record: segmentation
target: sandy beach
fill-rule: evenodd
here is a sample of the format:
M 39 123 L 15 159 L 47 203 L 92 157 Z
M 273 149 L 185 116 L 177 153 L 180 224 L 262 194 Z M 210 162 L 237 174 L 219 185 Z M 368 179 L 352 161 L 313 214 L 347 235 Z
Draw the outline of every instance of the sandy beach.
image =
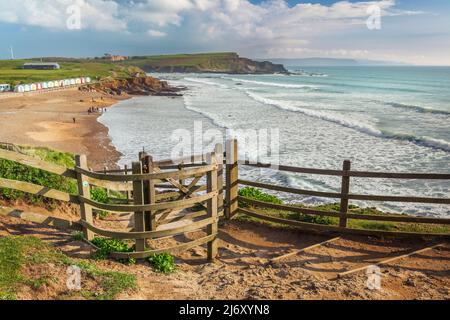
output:
M 0 142 L 6 142 L 24 145 L 48 147 L 57 150 L 79 154 L 87 154 L 89 165 L 94 169 L 101 169 L 105 166 L 111 168 L 115 166 L 121 154 L 113 146 L 108 136 L 108 129 L 96 120 L 102 113 L 88 113 L 89 107 L 108 108 L 120 100 L 128 99 L 130 96 L 114 97 L 96 92 L 82 92 L 76 89 L 0 99 Z

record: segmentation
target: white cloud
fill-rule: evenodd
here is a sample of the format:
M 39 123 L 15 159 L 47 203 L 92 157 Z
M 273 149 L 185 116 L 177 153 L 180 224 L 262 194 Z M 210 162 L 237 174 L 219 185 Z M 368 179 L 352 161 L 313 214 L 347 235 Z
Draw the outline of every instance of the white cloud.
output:
M 68 16 L 66 8 L 77 3 L 81 9 L 81 29 L 128 32 L 146 34 L 152 37 L 177 37 L 181 31 L 186 39 L 191 39 L 193 43 L 200 42 L 211 44 L 211 49 L 222 48 L 228 50 L 238 50 L 245 54 L 264 56 L 293 56 L 302 53 L 349 56 L 369 54 L 365 49 L 353 48 L 344 48 L 336 43 L 324 43 L 323 38 L 328 39 L 332 36 L 344 38 L 347 34 L 355 31 L 360 32 L 367 30 L 365 23 L 368 17 L 367 8 L 372 5 L 380 6 L 382 17 L 391 17 L 413 15 L 421 13 L 414 11 L 402 11 L 397 8 L 395 0 L 362 1 L 358 2 L 341 1 L 330 5 L 303 3 L 290 7 L 285 0 L 267 0 L 259 4 L 254 4 L 247 0 L 129 0 L 125 1 L 111 0 L 23 0 L 11 4 L 10 0 L 0 0 L 0 22 L 15 23 L 24 26 L 36 26 L 56 30 L 65 30 Z
M 68 8 L 74 5 L 80 7 L 81 19 L 81 29 L 108 30 L 113 31 L 126 30 L 127 22 L 119 18 L 119 4 L 111 0 L 27 0 L 12 2 L 7 0 L 0 0 L 0 21 L 10 23 L 14 23 L 31 26 L 36 26 L 56 30 L 60 30 L 67 29 L 67 21 L 71 15 L 67 12 Z
M 149 35 L 153 37 L 165 37 L 167 34 L 164 32 L 163 32 L 156 30 L 155 30 L 152 29 L 147 32 L 148 34 Z

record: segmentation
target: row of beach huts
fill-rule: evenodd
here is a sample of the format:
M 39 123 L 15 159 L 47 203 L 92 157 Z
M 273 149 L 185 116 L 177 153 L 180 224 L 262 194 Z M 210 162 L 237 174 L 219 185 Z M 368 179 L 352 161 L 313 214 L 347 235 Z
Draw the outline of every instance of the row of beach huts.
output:
M 28 84 L 24 84 L 18 85 L 14 88 L 14 92 L 22 93 L 43 90 L 52 89 L 66 87 L 79 85 L 91 83 L 91 77 L 82 77 L 80 78 L 76 78 L 43 82 Z
M 13 91 L 17 93 L 22 93 L 38 91 L 43 90 L 54 89 L 73 86 L 87 84 L 92 82 L 91 77 L 79 77 L 81 78 L 76 78 L 60 80 L 42 82 L 27 84 L 21 84 L 14 87 L 14 91 L 10 85 L 6 84 L 0 84 L 0 92 L 9 92 Z

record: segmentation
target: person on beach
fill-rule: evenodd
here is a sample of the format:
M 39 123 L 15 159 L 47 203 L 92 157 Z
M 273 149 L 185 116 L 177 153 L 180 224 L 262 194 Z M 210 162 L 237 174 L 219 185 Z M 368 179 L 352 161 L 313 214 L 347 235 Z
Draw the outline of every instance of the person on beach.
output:
M 74 116 L 73 121 L 74 125 L 76 122 L 76 118 Z

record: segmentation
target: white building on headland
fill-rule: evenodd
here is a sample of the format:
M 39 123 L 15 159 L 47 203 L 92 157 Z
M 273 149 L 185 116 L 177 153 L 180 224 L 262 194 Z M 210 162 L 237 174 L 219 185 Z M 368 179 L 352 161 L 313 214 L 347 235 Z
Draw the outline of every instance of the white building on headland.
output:
M 59 64 L 54 62 L 37 62 L 35 63 L 26 63 L 23 65 L 23 69 L 46 70 L 56 70 L 61 68 Z

